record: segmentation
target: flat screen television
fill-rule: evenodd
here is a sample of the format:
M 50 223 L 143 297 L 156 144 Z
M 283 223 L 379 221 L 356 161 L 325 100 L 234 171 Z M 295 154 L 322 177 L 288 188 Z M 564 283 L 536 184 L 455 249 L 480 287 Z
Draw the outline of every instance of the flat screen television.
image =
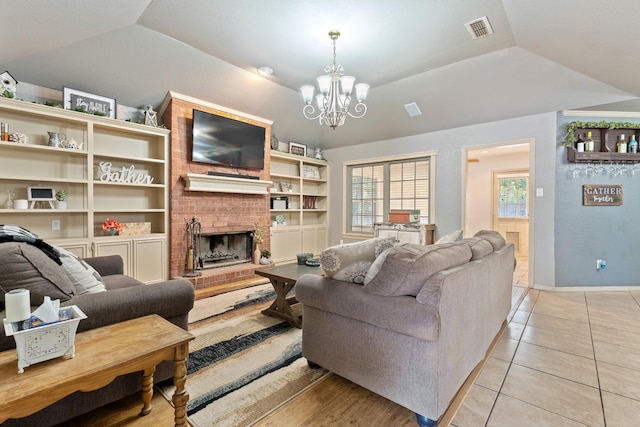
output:
M 255 169 L 264 169 L 265 143 L 266 129 L 263 127 L 221 116 L 194 109 L 192 131 L 193 140 L 192 149 L 192 161 L 196 162 Z

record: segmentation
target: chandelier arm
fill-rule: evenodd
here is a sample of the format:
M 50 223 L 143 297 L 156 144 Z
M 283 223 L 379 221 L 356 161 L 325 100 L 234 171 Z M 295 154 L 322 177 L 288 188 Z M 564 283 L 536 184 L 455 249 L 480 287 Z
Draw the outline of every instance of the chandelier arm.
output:
M 320 118 L 322 121 L 321 117 L 323 113 L 322 111 L 319 111 L 316 116 L 316 108 L 311 104 L 306 104 L 303 108 L 303 113 L 306 118 L 310 120 L 314 120 Z
M 353 109 L 355 113 L 356 114 L 352 114 L 349 110 L 347 113 L 350 117 L 355 118 L 361 118 L 366 114 L 367 110 L 367 106 L 363 103 L 357 103 L 354 107 Z

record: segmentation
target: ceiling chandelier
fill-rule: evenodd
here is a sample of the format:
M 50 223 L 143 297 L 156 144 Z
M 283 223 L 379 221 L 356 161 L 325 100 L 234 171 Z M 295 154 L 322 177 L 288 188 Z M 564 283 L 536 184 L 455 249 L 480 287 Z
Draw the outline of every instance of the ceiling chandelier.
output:
M 314 97 L 314 86 L 308 85 L 300 87 L 305 104 L 303 113 L 307 119 L 313 120 L 318 119 L 320 124 L 328 125 L 333 129 L 344 124 L 347 115 L 356 118 L 361 118 L 366 114 L 367 108 L 364 102 L 368 92 L 369 84 L 361 83 L 355 85 L 357 103 L 353 108 L 353 114 L 350 110 L 355 77 L 351 76 L 344 76 L 344 71 L 342 65 L 336 65 L 336 41 L 340 35 L 340 31 L 330 31 L 329 36 L 333 42 L 333 63 L 324 68 L 326 75 L 319 76 L 317 80 L 320 93 L 315 98 L 317 107 L 312 104 Z

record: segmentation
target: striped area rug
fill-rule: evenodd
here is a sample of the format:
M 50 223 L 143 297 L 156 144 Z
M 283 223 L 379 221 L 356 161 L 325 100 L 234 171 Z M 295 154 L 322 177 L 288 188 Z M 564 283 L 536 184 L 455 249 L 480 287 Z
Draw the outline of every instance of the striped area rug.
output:
M 320 369 L 316 370 L 308 368 L 306 360 L 301 357 L 301 330 L 279 319 L 261 314 L 261 310 L 269 305 L 275 297 L 271 285 L 267 284 L 231 292 L 197 301 L 190 315 L 190 330 L 197 338 L 190 343 L 190 351 L 186 387 L 190 397 L 187 408 L 190 424 L 199 427 L 248 426 L 323 377 L 327 371 Z M 166 384 L 160 387 L 161 392 L 170 402 L 174 386 Z

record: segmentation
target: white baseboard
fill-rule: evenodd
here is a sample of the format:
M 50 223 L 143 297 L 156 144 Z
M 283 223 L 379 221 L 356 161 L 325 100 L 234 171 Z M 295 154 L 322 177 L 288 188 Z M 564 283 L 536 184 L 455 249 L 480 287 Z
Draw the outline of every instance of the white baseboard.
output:
M 535 285 L 529 289 L 541 290 L 555 292 L 588 292 L 592 291 L 596 292 L 609 291 L 640 291 L 640 286 L 607 286 L 585 287 L 558 287 L 542 285 Z

